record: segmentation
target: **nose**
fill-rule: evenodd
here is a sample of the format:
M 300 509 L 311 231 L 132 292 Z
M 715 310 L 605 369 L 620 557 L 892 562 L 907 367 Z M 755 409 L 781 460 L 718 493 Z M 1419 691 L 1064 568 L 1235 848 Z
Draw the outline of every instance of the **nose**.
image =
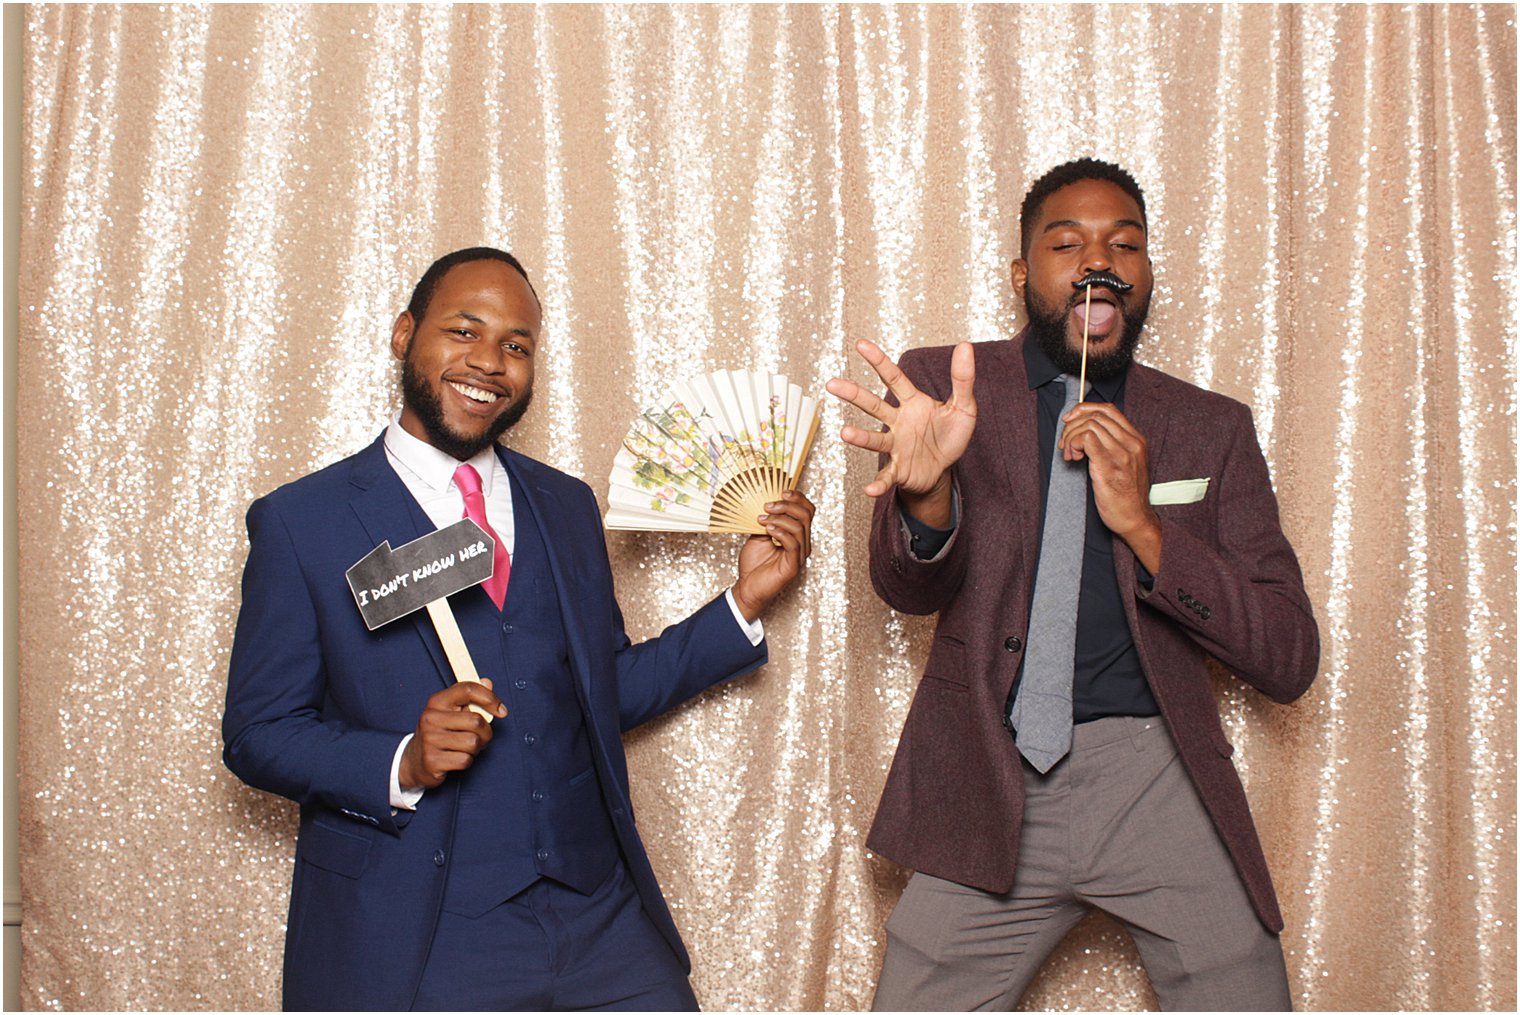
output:
M 467 365 L 486 374 L 498 374 L 503 372 L 506 359 L 506 353 L 498 342 L 480 341 L 471 346 L 466 357 Z
M 1084 248 L 1081 266 L 1083 276 L 1090 274 L 1095 271 L 1108 270 L 1113 266 L 1107 250 L 1102 244 L 1090 244 Z

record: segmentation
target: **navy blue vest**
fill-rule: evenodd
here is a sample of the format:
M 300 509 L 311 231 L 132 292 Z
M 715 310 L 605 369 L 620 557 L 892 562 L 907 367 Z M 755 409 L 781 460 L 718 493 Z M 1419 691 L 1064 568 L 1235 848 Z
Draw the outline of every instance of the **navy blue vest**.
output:
M 493 738 L 461 776 L 453 850 L 443 903 L 445 910 L 472 917 L 481 915 L 544 876 L 588 894 L 602 883 L 618 856 L 617 842 L 592 758 L 584 712 L 569 661 L 564 624 L 539 525 L 516 481 L 512 483 L 515 543 L 507 595 L 500 612 L 479 587 L 450 599 L 480 675 L 490 678 L 509 715 L 493 723 Z

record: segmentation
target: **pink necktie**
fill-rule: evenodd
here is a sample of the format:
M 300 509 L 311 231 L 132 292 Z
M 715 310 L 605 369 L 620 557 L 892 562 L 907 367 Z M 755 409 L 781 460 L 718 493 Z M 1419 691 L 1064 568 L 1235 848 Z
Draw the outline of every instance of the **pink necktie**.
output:
M 463 495 L 465 509 L 463 517 L 474 521 L 495 543 L 493 575 L 481 584 L 499 610 L 503 606 L 510 573 L 510 559 L 502 541 L 487 522 L 481 480 L 477 471 L 470 464 L 462 464 L 454 472 L 454 482 Z

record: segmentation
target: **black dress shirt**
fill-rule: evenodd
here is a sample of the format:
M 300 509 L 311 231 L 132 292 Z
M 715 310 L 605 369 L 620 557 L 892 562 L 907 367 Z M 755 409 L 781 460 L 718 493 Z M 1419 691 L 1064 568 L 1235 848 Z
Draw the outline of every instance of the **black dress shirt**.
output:
M 1152 716 L 1160 714 L 1143 672 L 1127 623 L 1113 562 L 1111 531 L 1103 524 L 1090 483 L 1087 492 L 1087 524 L 1078 612 L 1073 694 L 1073 718 L 1078 723 L 1108 716 Z M 1059 381 L 1060 371 L 1032 340 L 1026 340 L 1022 348 L 1030 387 L 1037 392 L 1038 404 L 1042 521 L 1057 430 L 1065 396 L 1064 385 Z M 946 545 L 958 521 L 958 504 L 953 504 L 950 528 L 934 529 L 899 509 L 909 531 L 911 550 L 921 559 L 933 559 Z M 1104 380 L 1091 380 L 1087 401 L 1114 403 L 1122 412 L 1126 374 Z M 1153 578 L 1137 560 L 1137 578 L 1149 589 Z

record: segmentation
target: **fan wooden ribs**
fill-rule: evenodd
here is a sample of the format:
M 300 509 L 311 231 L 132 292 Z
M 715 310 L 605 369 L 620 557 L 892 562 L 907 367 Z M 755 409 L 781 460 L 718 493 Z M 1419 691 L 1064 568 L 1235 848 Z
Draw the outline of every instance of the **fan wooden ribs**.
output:
M 796 486 L 821 418 L 819 403 L 783 376 L 753 371 L 717 371 L 679 383 L 635 418 L 615 459 L 610 477 L 606 528 L 653 531 L 702 531 L 762 533 L 764 529 L 756 520 L 766 504 Z

